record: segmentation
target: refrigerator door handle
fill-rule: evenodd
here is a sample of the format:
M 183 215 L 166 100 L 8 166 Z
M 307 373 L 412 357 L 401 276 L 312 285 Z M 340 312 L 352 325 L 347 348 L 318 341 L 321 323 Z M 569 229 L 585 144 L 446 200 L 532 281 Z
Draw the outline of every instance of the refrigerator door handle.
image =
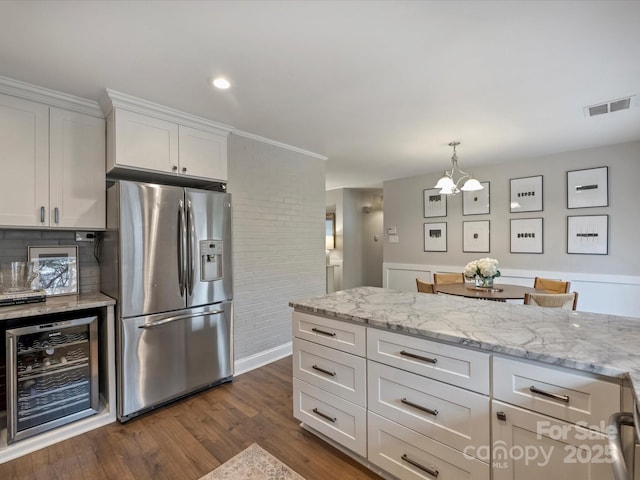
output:
M 182 320 L 205 316 L 214 315 L 225 313 L 225 310 L 213 310 L 215 311 L 210 311 L 193 314 L 173 316 L 160 321 L 154 322 L 149 324 L 141 325 L 137 328 L 143 329 L 147 329 L 163 325 L 177 321 Z
M 191 201 L 187 200 L 186 204 L 187 218 L 187 229 L 188 231 L 187 236 L 188 240 L 187 245 L 187 281 L 188 295 L 191 296 L 193 292 L 194 278 L 194 265 L 196 246 L 195 242 L 196 238 L 194 221 Z
M 186 289 L 186 264 L 185 260 L 186 252 L 186 234 L 187 236 L 185 216 L 184 205 L 182 200 L 179 201 L 178 222 L 178 279 L 181 297 L 184 296 Z

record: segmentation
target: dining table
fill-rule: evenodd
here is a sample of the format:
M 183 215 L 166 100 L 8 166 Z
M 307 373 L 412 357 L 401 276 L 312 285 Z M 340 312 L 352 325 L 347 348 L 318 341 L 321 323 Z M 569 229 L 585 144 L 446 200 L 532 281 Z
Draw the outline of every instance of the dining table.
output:
M 525 293 L 548 293 L 546 290 L 518 285 L 508 284 L 495 284 L 492 288 L 480 287 L 476 287 L 474 283 L 464 283 L 435 284 L 434 289 L 436 293 L 441 293 L 472 298 L 498 301 L 515 300 L 524 300 Z

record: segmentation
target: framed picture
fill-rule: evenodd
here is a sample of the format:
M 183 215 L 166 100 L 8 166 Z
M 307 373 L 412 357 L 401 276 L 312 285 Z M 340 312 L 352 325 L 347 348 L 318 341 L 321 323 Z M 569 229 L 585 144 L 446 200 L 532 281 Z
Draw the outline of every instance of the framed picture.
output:
M 439 193 L 441 189 L 424 189 L 424 218 L 435 217 L 443 217 L 447 215 L 447 196 Z
M 543 218 L 526 218 L 524 219 L 511 219 L 510 224 L 510 253 L 532 253 L 543 254 Z
M 463 252 L 490 252 L 490 220 L 483 220 L 481 221 L 467 221 L 463 222 Z
M 594 216 L 567 216 L 567 253 L 572 254 L 589 254 L 608 255 L 608 215 L 596 215 Z
M 514 213 L 518 212 L 543 211 L 543 175 L 528 177 L 510 179 L 510 212 Z
M 36 288 L 44 289 L 46 294 L 51 296 L 62 295 L 78 294 L 78 246 L 48 246 L 36 247 L 28 246 L 28 260 L 35 263 L 38 274 L 32 285 Z
M 567 208 L 582 208 L 591 207 L 608 206 L 608 167 L 595 168 L 571 171 L 567 171 Z
M 447 222 L 442 222 L 440 223 L 424 223 L 424 252 L 447 252 Z
M 490 214 L 490 182 L 480 182 L 484 188 L 482 190 L 474 191 L 463 191 L 462 199 L 463 211 L 463 215 L 467 215 Z

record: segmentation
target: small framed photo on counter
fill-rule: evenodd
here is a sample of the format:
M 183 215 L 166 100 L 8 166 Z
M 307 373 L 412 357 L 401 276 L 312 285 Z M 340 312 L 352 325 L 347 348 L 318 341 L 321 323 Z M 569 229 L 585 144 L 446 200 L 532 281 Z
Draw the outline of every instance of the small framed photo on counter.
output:
M 79 289 L 78 272 L 78 247 L 74 245 L 70 246 L 28 246 L 28 258 L 30 262 L 34 262 L 38 275 L 32 285 L 36 288 L 43 289 L 48 296 L 65 295 L 73 295 L 78 294 Z

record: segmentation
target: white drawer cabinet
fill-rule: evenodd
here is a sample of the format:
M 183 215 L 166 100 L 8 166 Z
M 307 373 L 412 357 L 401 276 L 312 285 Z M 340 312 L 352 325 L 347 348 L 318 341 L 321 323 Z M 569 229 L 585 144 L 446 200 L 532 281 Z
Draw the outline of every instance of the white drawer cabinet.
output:
M 465 390 L 434 380 L 368 360 L 368 406 L 369 410 L 433 439 L 462 451 L 469 446 L 477 447 L 490 444 L 489 427 L 489 397 Z
M 434 480 L 490 480 L 490 468 L 488 464 L 466 456 L 458 451 L 369 411 L 368 416 L 368 440 L 369 460 L 376 465 L 399 478 L 405 480 Z
M 493 394 L 496 399 L 573 423 L 581 423 L 592 428 L 603 430 L 610 415 L 621 410 L 621 384 L 601 380 L 590 375 L 502 357 L 493 357 Z
M 366 409 L 316 387 L 294 377 L 293 382 L 293 402 L 294 416 L 299 420 L 359 455 L 365 458 L 367 453 L 366 434 Z
M 293 346 L 293 369 L 295 377 L 360 406 L 366 407 L 366 362 L 364 358 L 333 349 L 294 337 Z
M 364 357 L 366 352 L 366 330 L 364 326 L 358 325 L 300 312 L 293 312 L 293 336 L 334 348 L 345 352 Z
M 307 426 L 325 435 L 332 440 L 363 457 L 367 456 L 366 420 L 366 327 L 299 312 L 294 312 L 292 317 L 293 343 L 293 368 L 294 416 Z
M 489 394 L 489 355 L 484 353 L 444 344 L 423 339 L 370 328 L 367 337 L 367 358 L 437 380 L 485 394 Z
M 105 123 L 103 118 L 58 108 L 8 95 L 0 95 L 0 158 L 5 159 L 8 167 L 0 178 L 0 227 L 78 228 L 94 230 L 104 229 L 106 204 L 104 163 L 105 159 Z
M 492 428 L 493 436 L 493 480 L 578 480 L 613 480 L 613 473 L 610 462 L 608 443 L 606 435 L 546 416 L 494 400 Z

